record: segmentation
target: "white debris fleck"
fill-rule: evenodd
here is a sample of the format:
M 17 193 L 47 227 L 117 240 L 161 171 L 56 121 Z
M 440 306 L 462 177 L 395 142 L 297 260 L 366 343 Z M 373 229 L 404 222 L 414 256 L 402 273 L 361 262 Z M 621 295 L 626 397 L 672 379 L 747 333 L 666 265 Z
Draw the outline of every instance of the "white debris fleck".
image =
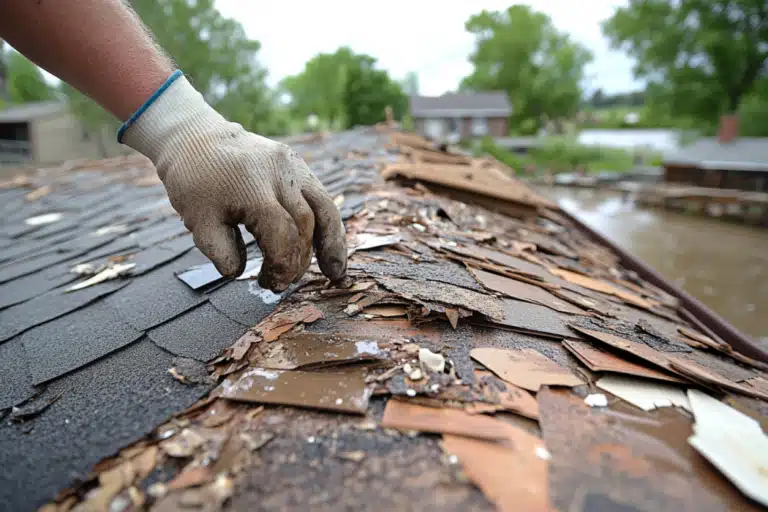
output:
M 337 405 L 341 405 L 343 403 L 343 399 L 342 398 L 338 398 L 335 400 L 335 404 Z
M 97 268 L 94 264 L 90 263 L 82 263 L 74 266 L 69 272 L 80 275 L 92 275 L 97 273 Z
M 32 226 L 38 226 L 53 223 L 59 221 L 64 216 L 60 213 L 56 212 L 57 213 L 52 213 L 44 214 L 28 218 L 25 220 L 25 224 Z
M 445 358 L 440 354 L 433 353 L 433 352 L 426 348 L 420 348 L 419 353 L 419 361 L 423 364 L 430 370 L 437 373 L 443 373 L 446 365 Z
M 317 439 L 315 436 L 310 436 L 307 438 L 307 442 L 310 444 L 312 444 L 316 443 Z
M 536 456 L 543 460 L 547 461 L 551 460 L 551 454 L 545 447 L 541 446 L 540 446 L 535 449 L 535 452 Z
M 455 465 L 459 463 L 459 459 L 458 456 L 454 455 L 449 455 L 448 458 L 448 463 L 452 465 Z
M 126 224 L 116 225 L 106 226 L 98 229 L 92 232 L 92 236 L 97 237 L 103 236 L 109 234 L 114 234 L 112 233 L 118 234 L 125 233 L 129 228 Z
M 588 406 L 593 407 L 607 407 L 608 403 L 607 398 L 604 394 L 600 393 L 591 394 L 586 397 L 584 401 Z
M 424 376 L 423 377 L 423 373 L 420 368 L 415 368 L 409 375 L 410 380 L 415 381 L 421 380 Z
M 381 354 L 381 350 L 378 345 L 377 341 L 357 341 L 355 344 L 358 355 L 362 354 L 377 355 Z
M 691 406 L 683 388 L 673 384 L 661 382 L 656 382 L 646 379 L 616 375 L 607 375 L 600 378 L 595 385 L 600 388 L 646 411 L 652 410 L 661 407 L 671 407 L 676 406 L 691 411 Z
M 153 484 L 148 487 L 147 492 L 150 496 L 156 499 L 159 499 L 163 497 L 167 494 L 167 488 L 165 484 L 157 482 Z
M 416 392 L 414 389 L 407 389 L 406 391 L 406 395 L 410 397 L 415 397 L 417 393 Z
M 418 231 L 423 233 L 424 232 L 426 231 L 426 227 L 421 224 L 417 223 L 414 223 L 410 225 L 412 227 Z
M 437 393 L 439 390 L 440 389 L 440 385 L 437 383 L 430 385 L 430 391 L 434 393 Z
M 409 375 L 413 372 L 413 368 L 410 363 L 406 363 L 403 367 L 403 369 L 404 373 Z
M 109 280 L 114 279 L 124 274 L 135 267 L 136 263 L 128 263 L 126 264 L 115 264 L 101 271 L 89 279 L 76 284 L 66 289 L 67 292 L 75 291 Z

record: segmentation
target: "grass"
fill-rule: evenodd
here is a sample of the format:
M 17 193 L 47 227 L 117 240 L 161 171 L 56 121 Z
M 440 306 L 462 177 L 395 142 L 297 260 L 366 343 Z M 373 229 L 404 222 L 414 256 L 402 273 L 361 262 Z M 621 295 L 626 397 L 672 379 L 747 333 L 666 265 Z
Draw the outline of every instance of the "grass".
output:
M 563 137 L 549 137 L 542 146 L 534 148 L 527 154 L 522 155 L 511 152 L 498 146 L 489 138 L 483 139 L 475 151 L 480 154 L 488 154 L 519 172 L 523 172 L 532 167 L 539 171 L 547 170 L 554 173 L 571 172 L 582 169 L 588 172 L 613 171 L 618 172 L 625 172 L 631 170 L 635 164 L 632 152 L 623 149 L 582 145 L 571 139 Z

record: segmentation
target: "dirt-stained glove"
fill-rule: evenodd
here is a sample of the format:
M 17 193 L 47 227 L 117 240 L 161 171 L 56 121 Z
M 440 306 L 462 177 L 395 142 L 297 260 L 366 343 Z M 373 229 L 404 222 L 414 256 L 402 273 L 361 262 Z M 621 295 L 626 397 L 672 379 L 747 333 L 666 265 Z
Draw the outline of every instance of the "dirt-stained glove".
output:
M 122 126 L 117 139 L 147 156 L 155 165 L 173 206 L 193 235 L 196 246 L 211 260 L 222 275 L 232 277 L 242 274 L 246 261 L 246 251 L 238 226 L 241 222 L 252 233 L 265 257 L 258 280 L 260 285 L 273 291 L 282 291 L 302 276 L 311 263 L 313 240 L 320 269 L 331 281 L 345 277 L 347 254 L 344 229 L 338 209 L 301 157 L 288 146 L 246 131 L 241 125 L 227 121 L 211 107 L 180 72 L 176 73 Z

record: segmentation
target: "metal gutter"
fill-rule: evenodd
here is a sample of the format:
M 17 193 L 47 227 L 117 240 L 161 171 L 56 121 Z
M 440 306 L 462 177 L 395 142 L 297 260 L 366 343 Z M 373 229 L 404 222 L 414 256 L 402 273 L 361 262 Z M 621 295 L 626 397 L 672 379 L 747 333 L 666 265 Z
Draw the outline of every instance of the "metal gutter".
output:
M 597 242 L 608 247 L 620 256 L 623 265 L 654 285 L 680 300 L 680 304 L 684 311 L 690 314 L 690 319 L 723 340 L 736 350 L 747 356 L 760 361 L 768 362 L 768 353 L 753 340 L 740 331 L 723 318 L 697 299 L 668 281 L 654 269 L 601 234 L 588 226 L 569 212 L 561 209 L 561 213 L 578 226 Z

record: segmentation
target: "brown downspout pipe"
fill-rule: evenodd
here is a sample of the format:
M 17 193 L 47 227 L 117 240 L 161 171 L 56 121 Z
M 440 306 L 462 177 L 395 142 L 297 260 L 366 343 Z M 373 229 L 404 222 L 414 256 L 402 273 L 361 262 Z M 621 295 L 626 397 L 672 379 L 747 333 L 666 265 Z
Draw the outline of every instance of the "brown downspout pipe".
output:
M 626 251 L 598 232 L 589 227 L 571 214 L 562 209 L 558 212 L 564 215 L 593 238 L 598 243 L 608 247 L 620 256 L 622 264 L 627 268 L 636 272 L 639 276 L 678 299 L 682 308 L 691 314 L 701 324 L 735 349 L 745 355 L 759 361 L 768 362 L 768 353 L 753 340 L 741 332 L 697 299 L 669 282 L 656 271 L 641 260 Z

